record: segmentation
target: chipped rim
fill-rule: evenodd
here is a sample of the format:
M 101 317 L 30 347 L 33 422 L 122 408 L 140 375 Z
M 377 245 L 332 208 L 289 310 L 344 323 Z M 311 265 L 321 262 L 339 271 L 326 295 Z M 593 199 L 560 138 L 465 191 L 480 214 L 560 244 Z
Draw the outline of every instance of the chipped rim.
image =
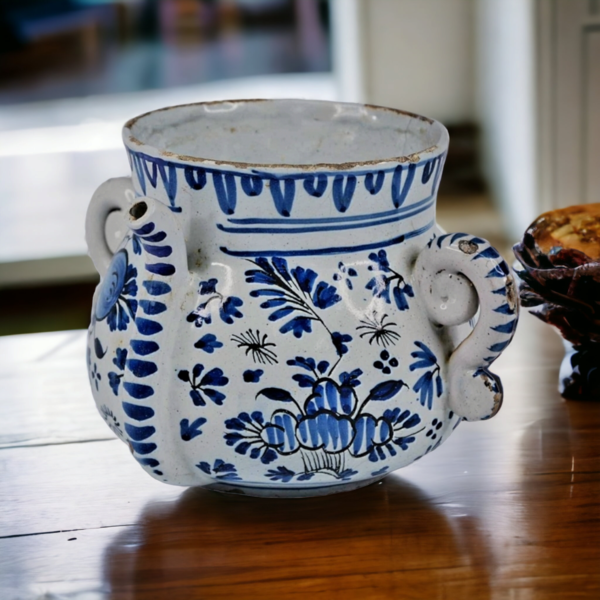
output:
M 122 132 L 122 136 L 125 146 L 137 152 L 144 151 L 152 155 L 170 160 L 234 167 L 244 169 L 282 169 L 302 171 L 329 170 L 349 170 L 387 163 L 418 163 L 424 158 L 446 150 L 449 142 L 449 135 L 447 130 L 441 122 L 412 112 L 378 105 L 319 100 L 291 99 L 243 99 L 210 101 L 190 103 L 169 106 L 147 112 L 132 118 L 125 123 Z M 398 115 L 420 120 L 431 126 L 438 126 L 440 130 L 440 136 L 437 143 L 424 149 L 412 154 L 391 157 L 384 157 L 366 161 L 355 161 L 340 163 L 314 163 L 309 164 L 287 163 L 257 163 L 222 160 L 186 155 L 159 149 L 138 139 L 133 135 L 132 128 L 140 120 L 156 113 L 195 106 L 206 106 L 222 104 L 246 104 L 259 102 L 284 103 L 291 102 L 303 104 L 325 104 L 363 107 L 371 110 L 391 112 Z

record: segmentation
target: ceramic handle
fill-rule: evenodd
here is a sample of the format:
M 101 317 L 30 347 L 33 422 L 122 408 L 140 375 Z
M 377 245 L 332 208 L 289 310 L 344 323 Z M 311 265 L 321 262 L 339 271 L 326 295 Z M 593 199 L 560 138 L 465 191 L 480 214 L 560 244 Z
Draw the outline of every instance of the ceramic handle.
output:
M 425 303 L 430 320 L 439 325 L 449 326 L 461 324 L 473 317 L 479 304 L 480 314 L 474 329 L 453 352 L 448 361 L 449 395 L 450 409 L 467 420 L 477 420 L 491 417 L 500 409 L 503 393 L 501 383 L 497 376 L 488 371 L 489 366 L 509 344 L 514 334 L 518 319 L 518 297 L 512 276 L 506 263 L 499 254 L 486 240 L 463 233 L 453 233 L 434 238 L 420 254 L 415 264 L 414 277 Z
M 105 274 L 113 257 L 113 253 L 107 244 L 105 228 L 108 216 L 114 211 L 128 211 L 136 199 L 131 180 L 128 176 L 106 180 L 96 191 L 92 197 L 86 214 L 85 231 L 85 236 L 88 248 L 88 252 L 95 266 L 101 277 Z

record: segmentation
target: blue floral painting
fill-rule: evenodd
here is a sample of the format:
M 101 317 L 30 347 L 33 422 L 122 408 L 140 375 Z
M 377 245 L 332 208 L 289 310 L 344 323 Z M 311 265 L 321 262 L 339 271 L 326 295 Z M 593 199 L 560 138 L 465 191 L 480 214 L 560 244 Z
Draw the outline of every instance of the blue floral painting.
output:
M 367 282 L 366 288 L 372 292 L 373 296 L 383 299 L 387 304 L 391 304 L 392 297 L 394 302 L 399 310 L 404 311 L 409 309 L 409 305 L 408 298 L 414 298 L 414 291 L 412 287 L 401 274 L 396 271 L 391 267 L 385 250 L 382 249 L 377 252 L 370 253 L 368 258 L 373 263 L 367 268 L 374 272 L 374 276 Z
M 424 371 L 414 385 L 413 390 L 420 393 L 420 402 L 423 406 L 427 405 L 427 408 L 432 409 L 434 394 L 434 383 L 435 385 L 435 393 L 438 398 L 443 394 L 443 381 L 440 373 L 441 369 L 436 357 L 429 347 L 422 342 L 416 341 L 415 344 L 418 350 L 411 353 L 411 356 L 416 359 L 409 367 L 410 371 L 420 370 Z
M 251 262 L 257 267 L 246 271 L 246 282 L 264 286 L 251 292 L 250 296 L 265 299 L 260 305 L 263 309 L 271 311 L 268 317 L 269 322 L 285 321 L 278 330 L 282 333 L 292 332 L 297 339 L 308 333 L 312 333 L 312 322 L 323 322 L 317 310 L 325 310 L 340 302 L 341 298 L 335 287 L 319 279 L 317 273 L 312 269 L 299 266 L 290 269 L 286 260 L 280 257 L 273 257 L 270 262 L 267 258 L 260 257 Z
M 137 273 L 136 268 L 129 264 L 126 250 L 121 250 L 115 254 L 109 267 L 99 287 L 95 311 L 95 318 L 100 321 L 106 319 L 111 331 L 119 330 L 123 331 L 127 329 L 129 322 L 135 318 L 137 307 L 136 297 L 138 290 L 136 281 Z
M 187 370 L 179 370 L 177 375 L 180 380 L 189 384 L 190 388 L 189 395 L 195 406 L 206 406 L 206 397 L 217 405 L 222 405 L 226 397 L 224 393 L 214 388 L 226 386 L 229 382 L 229 380 L 220 368 L 214 368 L 203 374 L 205 367 L 201 364 L 195 364 L 191 372 Z
M 362 371 L 358 369 L 340 374 L 337 380 L 326 374 L 329 362 L 301 356 L 289 360 L 288 364 L 301 370 L 292 377 L 302 392 L 297 394 L 282 388 L 270 387 L 262 388 L 255 396 L 283 405 L 267 417 L 260 411 L 242 412 L 235 418 L 226 420 L 225 442 L 239 453 L 269 464 L 279 457 L 300 453 L 305 466 L 302 476 L 323 472 L 341 480 L 349 477 L 345 467 L 345 456 L 358 457 L 367 456 L 371 462 L 380 461 L 408 448 L 422 428 L 418 429 L 421 420 L 418 414 L 398 408 L 385 410 L 382 416 L 376 417 L 367 410 L 370 404 L 390 401 L 408 386 L 400 379 L 391 379 L 383 381 L 373 387 L 365 394 L 358 393 Z M 297 474 L 287 468 L 269 471 L 268 478 L 284 481 Z
M 218 314 L 222 322 L 231 325 L 235 320 L 244 317 L 240 309 L 243 305 L 243 301 L 238 296 L 225 296 L 217 290 L 218 281 L 215 277 L 205 281 L 200 281 L 198 289 L 198 293 L 202 300 L 194 310 L 188 314 L 187 321 L 195 324 L 196 327 L 201 327 L 205 324 L 211 324 L 213 315 L 212 310 L 213 306 L 218 307 Z

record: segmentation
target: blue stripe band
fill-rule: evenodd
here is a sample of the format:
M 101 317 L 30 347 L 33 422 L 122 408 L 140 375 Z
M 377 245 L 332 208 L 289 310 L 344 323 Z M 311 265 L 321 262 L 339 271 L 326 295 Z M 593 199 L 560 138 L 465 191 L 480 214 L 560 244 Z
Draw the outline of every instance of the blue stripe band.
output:
M 226 247 L 220 247 L 221 251 L 231 256 L 247 258 L 260 257 L 273 257 L 316 256 L 323 255 L 351 253 L 386 247 L 404 242 L 406 240 L 423 234 L 434 226 L 436 220 L 432 220 L 425 226 L 385 241 L 379 241 L 367 244 L 356 246 L 348 246 L 313 249 L 285 250 L 245 251 L 241 251 L 231 250 Z
M 357 229 L 388 224 L 396 222 L 410 218 L 427 210 L 434 204 L 435 200 L 430 200 L 430 202 L 411 212 L 407 212 L 390 218 L 362 223 L 357 223 L 342 225 L 320 227 L 316 226 L 309 227 L 285 228 L 245 228 L 229 227 L 218 224 L 217 226 L 220 230 L 228 233 L 247 234 L 288 234 L 339 231 L 342 230 Z
M 412 210 L 418 208 L 431 201 L 435 196 L 430 195 L 425 198 L 408 206 L 403 206 L 399 208 L 381 212 L 361 215 L 341 217 L 296 219 L 288 218 L 229 218 L 228 222 L 233 224 L 242 225 L 254 225 L 265 224 L 276 225 L 280 224 L 289 225 L 304 225 L 334 223 L 342 223 L 365 220 L 372 220 L 402 214 Z

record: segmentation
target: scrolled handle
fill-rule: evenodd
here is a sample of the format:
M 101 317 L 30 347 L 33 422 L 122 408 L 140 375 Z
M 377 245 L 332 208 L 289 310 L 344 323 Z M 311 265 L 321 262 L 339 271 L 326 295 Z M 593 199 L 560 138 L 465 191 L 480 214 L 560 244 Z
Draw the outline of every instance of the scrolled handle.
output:
M 106 180 L 96 191 L 92 197 L 86 214 L 85 229 L 85 236 L 89 254 L 99 274 L 104 277 L 114 255 L 107 243 L 105 230 L 108 217 L 114 211 L 120 211 L 127 212 L 135 201 L 135 195 L 130 176 Z
M 519 314 L 518 296 L 510 269 L 498 252 L 484 239 L 462 233 L 451 233 L 434 238 L 418 256 L 414 271 L 415 282 L 420 290 L 430 321 L 440 325 L 449 326 L 464 323 L 474 316 L 479 304 L 480 314 L 474 329 L 453 352 L 448 360 L 449 396 L 450 409 L 467 420 L 478 420 L 488 418 L 496 414 L 502 404 L 503 392 L 500 379 L 487 369 L 491 364 L 509 344 L 515 332 Z

